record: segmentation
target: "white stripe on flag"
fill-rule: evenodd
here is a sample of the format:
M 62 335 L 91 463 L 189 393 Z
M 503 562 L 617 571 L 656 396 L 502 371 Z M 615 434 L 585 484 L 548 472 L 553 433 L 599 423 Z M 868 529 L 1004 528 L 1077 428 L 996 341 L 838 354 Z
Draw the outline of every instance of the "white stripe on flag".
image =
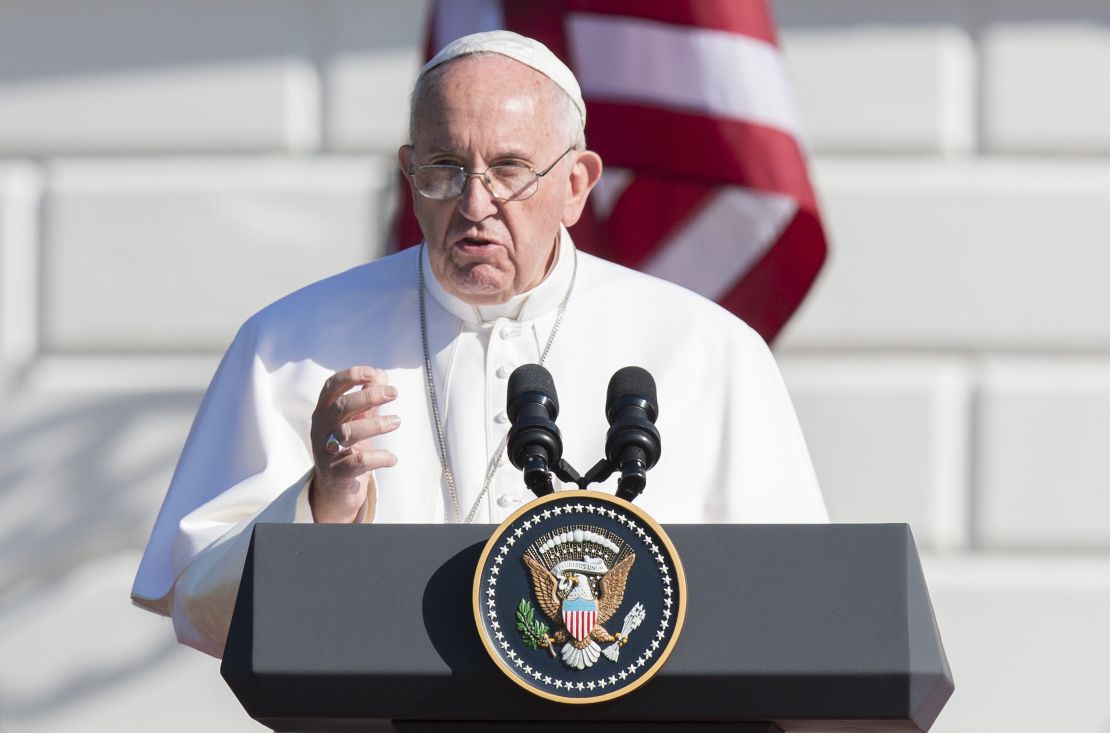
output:
M 778 238 L 797 211 L 797 201 L 784 195 L 760 193 L 737 187 L 721 187 L 707 204 L 658 249 L 656 253 L 639 269 L 655 276 L 672 281 L 714 300 L 724 296 Z
M 633 171 L 627 168 L 605 167 L 598 183 L 590 194 L 590 200 L 593 204 L 595 213 L 603 220 L 608 219 L 614 207 L 622 194 L 634 178 Z
M 451 0 L 451 2 L 441 2 L 436 5 L 436 22 L 434 30 L 434 53 L 451 41 L 465 35 L 504 28 L 505 21 L 500 0 Z
M 582 90 L 587 98 L 646 103 L 733 118 L 779 128 L 801 140 L 801 124 L 782 54 L 777 48 L 765 42 L 730 32 L 671 25 L 649 20 L 571 12 L 567 19 L 568 43 Z

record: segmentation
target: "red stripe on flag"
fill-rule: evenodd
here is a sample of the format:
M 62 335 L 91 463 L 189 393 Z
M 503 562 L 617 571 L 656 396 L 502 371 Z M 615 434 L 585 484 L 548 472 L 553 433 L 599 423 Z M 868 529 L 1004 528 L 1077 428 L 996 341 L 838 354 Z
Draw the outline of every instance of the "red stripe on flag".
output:
M 569 57 L 566 44 L 565 27 L 565 3 L 561 0 L 545 0 L 542 9 L 538 9 L 535 0 L 502 0 L 502 5 L 506 28 L 512 31 L 539 41 L 549 48 L 553 53 L 565 62 Z
M 769 7 L 764 2 L 749 0 L 701 0 L 693 2 L 677 2 L 670 0 L 663 2 L 630 2 L 626 0 L 566 0 L 566 9 L 571 12 L 585 12 L 630 17 L 677 25 L 716 30 L 744 35 L 778 46 L 774 21 Z
M 813 210 L 799 211 L 775 244 L 747 273 L 726 296 L 718 300 L 722 306 L 739 315 L 770 344 L 806 296 L 826 258 L 827 246 L 820 222 Z
M 711 197 L 716 189 L 713 184 L 679 181 L 647 175 L 636 178 L 624 191 L 603 227 L 607 245 L 601 253 L 607 258 L 630 267 L 636 267 L 660 247 L 662 243 Z
M 597 101 L 588 101 L 587 134 L 591 147 L 602 152 L 605 164 L 696 181 L 744 186 L 766 192 L 784 194 L 797 199 L 802 206 L 814 204 L 814 195 L 808 180 L 803 153 L 794 137 L 778 129 L 739 120 L 709 117 L 705 115 L 633 104 Z

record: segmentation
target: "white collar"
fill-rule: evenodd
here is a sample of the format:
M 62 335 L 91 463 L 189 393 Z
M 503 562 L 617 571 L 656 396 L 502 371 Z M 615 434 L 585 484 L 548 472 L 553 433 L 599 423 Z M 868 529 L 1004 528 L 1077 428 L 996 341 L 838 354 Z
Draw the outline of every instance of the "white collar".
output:
M 557 258 L 553 268 L 539 285 L 530 290 L 513 297 L 503 304 L 475 306 L 446 291 L 431 270 L 426 246 L 421 264 L 423 269 L 425 286 L 429 294 L 450 313 L 468 324 L 479 325 L 503 318 L 520 321 L 531 321 L 547 313 L 556 311 L 565 296 L 573 274 L 574 245 L 565 227 L 560 226 Z

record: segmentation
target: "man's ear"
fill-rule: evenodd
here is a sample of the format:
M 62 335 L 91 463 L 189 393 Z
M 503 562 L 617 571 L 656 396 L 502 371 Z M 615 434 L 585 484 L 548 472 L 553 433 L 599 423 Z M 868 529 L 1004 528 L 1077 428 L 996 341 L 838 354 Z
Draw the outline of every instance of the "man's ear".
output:
M 402 173 L 411 188 L 411 180 L 408 174 L 410 169 L 411 159 L 412 161 L 413 147 L 407 144 L 400 147 L 397 154 L 398 163 Z
M 589 193 L 598 182 L 601 176 L 603 167 L 601 158 L 598 154 L 592 151 L 587 150 L 575 153 L 577 157 L 570 174 L 570 195 L 565 203 L 562 218 L 562 223 L 569 228 L 578 221 L 585 206 Z

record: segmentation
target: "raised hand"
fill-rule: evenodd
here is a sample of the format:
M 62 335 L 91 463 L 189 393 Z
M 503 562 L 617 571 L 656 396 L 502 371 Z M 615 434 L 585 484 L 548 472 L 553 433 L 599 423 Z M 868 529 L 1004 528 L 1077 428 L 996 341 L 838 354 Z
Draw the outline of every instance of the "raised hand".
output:
M 400 423 L 398 415 L 380 415 L 380 407 L 396 399 L 396 389 L 388 384 L 388 377 L 385 371 L 366 366 L 356 366 L 335 373 L 325 382 L 312 417 L 310 433 L 315 469 L 309 492 L 309 499 L 316 523 L 349 523 L 356 519 L 365 502 L 369 516 L 373 516 L 376 498 L 371 472 L 377 469 L 395 465 L 398 459 L 391 451 L 373 447 L 373 440 L 376 436 L 396 430 Z

